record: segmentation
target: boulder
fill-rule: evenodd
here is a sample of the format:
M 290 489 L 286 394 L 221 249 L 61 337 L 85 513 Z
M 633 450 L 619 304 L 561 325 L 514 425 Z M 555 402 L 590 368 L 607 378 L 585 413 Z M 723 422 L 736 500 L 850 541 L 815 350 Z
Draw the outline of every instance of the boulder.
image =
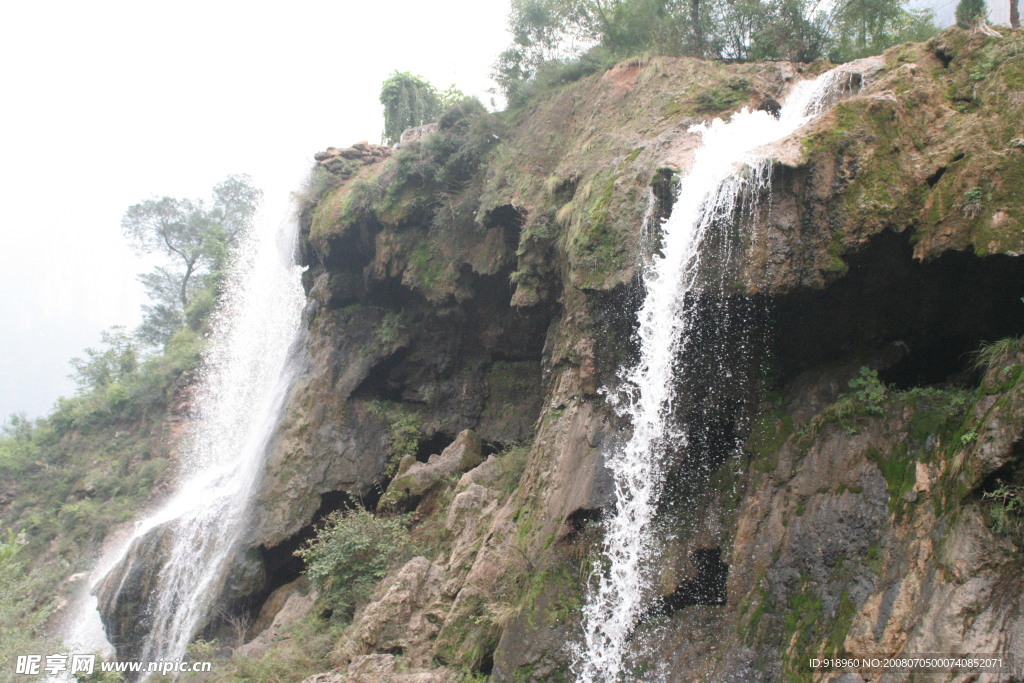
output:
M 426 665 L 431 661 L 430 647 L 443 622 L 447 606 L 440 600 L 444 569 L 423 557 L 415 557 L 377 588 L 375 599 L 358 612 L 352 626 L 339 646 L 339 651 L 352 657 L 400 648 L 409 665 Z
M 235 654 L 245 657 L 260 657 L 277 641 L 284 637 L 286 628 L 297 621 L 309 615 L 315 603 L 316 595 L 305 595 L 296 591 L 290 594 L 284 604 L 275 616 L 271 625 L 258 634 L 253 640 L 237 648 Z
M 395 508 L 412 509 L 428 493 L 452 477 L 475 467 L 483 462 L 481 454 L 482 442 L 473 430 L 463 430 L 457 437 L 441 454 L 431 456 L 426 463 L 419 462 L 411 463 L 406 459 L 400 464 L 399 472 L 390 484 L 379 504 L 385 508 Z

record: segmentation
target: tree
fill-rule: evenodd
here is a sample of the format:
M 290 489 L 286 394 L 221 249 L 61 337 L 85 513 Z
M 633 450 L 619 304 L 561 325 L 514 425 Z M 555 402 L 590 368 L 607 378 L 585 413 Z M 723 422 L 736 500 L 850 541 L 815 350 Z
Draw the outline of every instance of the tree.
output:
M 149 200 L 129 207 L 122 220 L 122 229 L 129 242 L 140 252 L 146 254 L 161 254 L 171 259 L 171 265 L 159 267 L 139 277 L 152 303 L 144 307 L 145 316 L 139 335 L 147 343 L 158 345 L 165 342 L 187 319 L 186 315 L 195 293 L 213 284 L 224 266 L 228 253 L 237 243 L 242 232 L 250 225 L 262 195 L 261 191 L 253 187 L 247 174 L 230 176 L 215 187 L 209 209 L 203 201 L 167 197 Z
M 135 342 L 130 335 L 126 333 L 123 327 L 117 326 L 101 333 L 101 340 L 105 347 L 100 349 L 88 348 L 84 350 L 85 358 L 74 357 L 70 362 L 75 371 L 70 377 L 78 384 L 81 393 L 92 392 L 123 381 L 138 369 L 139 357 Z
M 1019 11 L 1019 0 L 1009 0 L 1009 20 L 1011 28 L 1019 28 L 1020 24 Z
M 935 33 L 934 14 L 931 10 L 906 10 L 901 3 L 890 0 L 847 0 L 838 6 L 832 18 L 832 48 L 830 55 L 831 60 L 841 62 L 882 53 L 886 47 L 903 42 L 926 39 Z
M 396 144 L 404 130 L 433 121 L 440 115 L 442 108 L 440 97 L 434 87 L 426 81 L 407 72 L 394 71 L 390 77 L 383 82 L 379 99 L 384 108 L 385 127 L 383 133 L 383 141 L 388 144 Z
M 514 43 L 500 55 L 493 75 L 513 105 L 521 101 L 525 83 L 540 82 L 548 64 L 563 65 L 566 72 L 581 75 L 587 70 L 574 67 L 570 60 L 585 62 L 601 49 L 599 58 L 616 60 L 644 53 L 693 56 L 702 58 L 814 60 L 826 54 L 841 61 L 876 53 L 895 43 L 926 38 L 936 32 L 929 13 L 906 10 L 906 0 L 771 0 L 513 0 L 508 22 Z
M 964 28 L 975 27 L 986 18 L 987 10 L 985 0 L 960 0 L 956 8 L 955 15 L 956 21 L 958 25 Z

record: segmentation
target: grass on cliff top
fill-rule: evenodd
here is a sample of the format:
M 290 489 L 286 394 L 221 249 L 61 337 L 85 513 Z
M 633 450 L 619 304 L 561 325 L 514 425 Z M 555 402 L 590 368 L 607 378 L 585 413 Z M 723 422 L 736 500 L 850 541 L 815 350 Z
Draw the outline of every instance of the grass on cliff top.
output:
M 843 252 L 856 248 L 866 236 L 887 228 L 912 229 L 916 257 L 934 257 L 949 249 L 972 249 L 979 254 L 1024 252 L 1024 30 L 1006 30 L 1002 39 L 953 27 L 925 43 L 900 46 L 886 52 L 886 70 L 872 81 L 864 93 L 839 104 L 822 118 L 804 144 L 814 163 L 839 170 L 836 179 L 845 202 L 838 216 Z
M 511 115 L 509 134 L 488 165 L 481 210 L 510 203 L 525 210 L 528 217 L 521 234 L 520 253 L 529 253 L 538 244 L 555 243 L 568 258 L 571 281 L 580 288 L 606 289 L 626 281 L 634 265 L 629 255 L 634 253 L 654 171 L 665 164 L 666 143 L 685 134 L 687 125 L 750 103 L 758 91 L 778 95 L 779 67 L 773 64 L 728 65 L 685 58 L 654 58 L 628 61 L 535 98 Z M 520 273 L 521 280 L 530 280 L 532 263 Z

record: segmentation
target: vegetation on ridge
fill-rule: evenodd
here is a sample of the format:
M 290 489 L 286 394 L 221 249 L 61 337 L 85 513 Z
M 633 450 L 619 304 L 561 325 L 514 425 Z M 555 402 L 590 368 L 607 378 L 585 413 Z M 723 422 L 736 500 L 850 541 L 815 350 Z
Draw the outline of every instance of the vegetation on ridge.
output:
M 19 648 L 39 634 L 62 577 L 87 568 L 95 548 L 113 526 L 131 519 L 142 506 L 161 494 L 171 468 L 174 428 L 170 421 L 187 417 L 175 413 L 199 361 L 209 321 L 231 253 L 250 223 L 261 194 L 245 176 L 232 176 L 216 186 L 212 203 L 166 197 L 135 204 L 126 211 L 122 225 L 126 235 L 141 251 L 162 253 L 169 262 L 140 277 L 149 295 L 141 327 L 133 333 L 117 326 L 103 333 L 100 346 L 86 349 L 82 356 L 71 360 L 77 395 L 59 399 L 52 413 L 33 421 L 15 414 L 3 422 L 0 448 L 0 529 L 11 529 L 15 535 L 0 547 L 0 580 L 9 590 L 0 591 L 0 614 L 9 615 L 20 633 Z M 19 653 L 0 648 L 0 659 Z M 6 632 L 0 631 L 0 645 L 6 648 Z
M 643 54 L 652 54 L 738 60 L 782 59 L 807 62 L 823 57 L 839 62 L 880 53 L 889 46 L 912 40 L 924 40 L 936 32 L 930 12 L 907 9 L 905 0 L 860 0 L 835 4 L 827 9 L 813 0 L 749 0 L 741 3 L 713 0 L 513 0 L 509 22 L 514 44 L 502 53 L 495 67 L 495 77 L 513 105 L 521 101 L 531 79 L 545 80 L 555 64 L 580 76 L 625 58 Z

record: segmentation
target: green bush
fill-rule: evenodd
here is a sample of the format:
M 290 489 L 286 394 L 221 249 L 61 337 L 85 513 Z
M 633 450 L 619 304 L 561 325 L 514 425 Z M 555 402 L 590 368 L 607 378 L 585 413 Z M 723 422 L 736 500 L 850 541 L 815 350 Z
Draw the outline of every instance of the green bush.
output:
M 990 503 L 990 515 L 992 522 L 992 531 L 998 535 L 1010 537 L 1017 545 L 1024 545 L 1024 486 L 1009 484 L 1001 482 L 995 490 L 983 494 L 983 500 Z
M 378 581 L 382 579 L 391 565 L 408 558 L 412 549 L 407 516 L 377 516 L 358 506 L 349 510 L 332 513 L 313 539 L 294 553 L 305 561 L 307 577 L 321 590 L 322 598 L 328 606 L 347 615 L 351 615 L 358 603 L 365 601 Z
M 863 403 L 868 414 L 882 414 L 881 402 L 885 399 L 888 389 L 878 378 L 878 371 L 862 366 L 859 371 L 859 376 L 848 383 L 849 387 L 854 390 L 855 399 Z

